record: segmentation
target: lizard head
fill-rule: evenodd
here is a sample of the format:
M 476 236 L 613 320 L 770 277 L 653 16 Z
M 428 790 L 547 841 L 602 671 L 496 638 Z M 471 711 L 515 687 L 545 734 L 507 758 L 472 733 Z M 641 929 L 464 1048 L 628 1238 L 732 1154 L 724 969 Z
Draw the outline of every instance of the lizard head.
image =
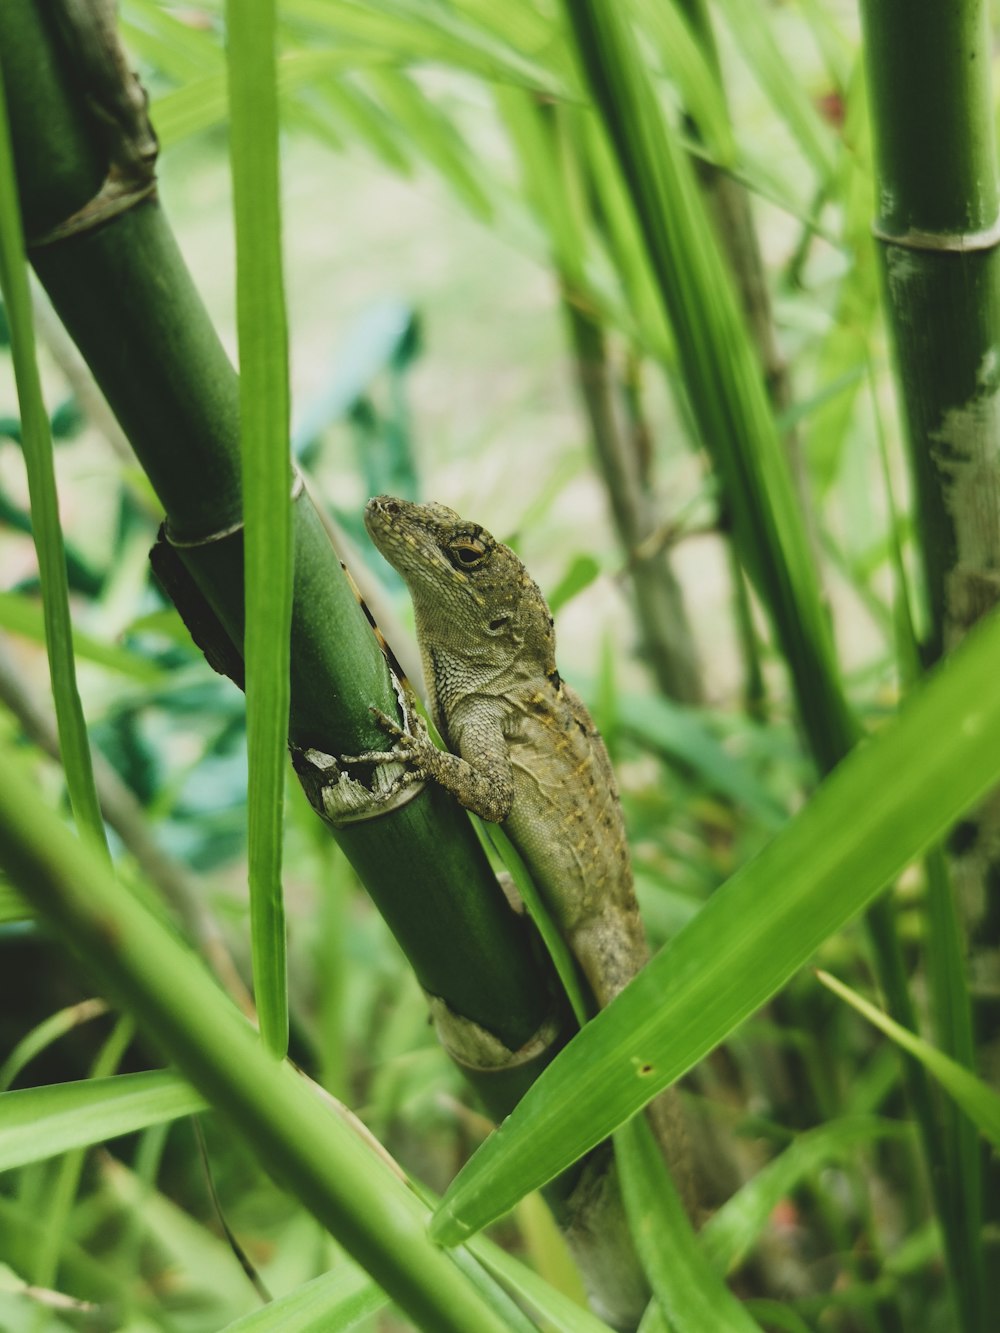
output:
M 465 520 L 448 507 L 436 503 L 418 504 L 382 495 L 369 501 L 365 513 L 365 525 L 376 547 L 405 580 L 413 602 L 420 639 L 470 660 L 478 659 L 494 666 L 506 665 L 526 650 L 547 670 L 555 671 L 552 619 L 540 591 L 516 554 L 479 525 Z

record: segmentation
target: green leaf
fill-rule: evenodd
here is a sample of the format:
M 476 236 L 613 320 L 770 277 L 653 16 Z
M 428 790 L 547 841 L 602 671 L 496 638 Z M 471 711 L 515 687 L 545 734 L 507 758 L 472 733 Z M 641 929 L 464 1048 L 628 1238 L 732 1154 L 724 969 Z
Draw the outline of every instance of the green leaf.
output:
M 662 3 L 658 0 L 633 0 L 633 6 L 640 23 L 653 40 L 665 71 L 677 84 L 685 111 L 691 118 L 713 161 L 723 169 L 732 167 L 736 153 L 729 113 L 719 81 L 699 45 L 679 4 Z
M 120 884 L 97 855 L 39 803 L 37 790 L 8 751 L 0 751 L 0 864 L 88 975 L 129 1013 L 205 1099 L 239 1131 L 265 1167 L 281 1181 L 415 1321 L 445 1333 L 510 1333 L 510 1299 L 480 1272 L 476 1284 L 426 1236 L 428 1211 L 396 1171 L 319 1092 L 285 1061 L 276 1060 L 187 947 Z M 20 1124 L 20 1157 L 39 1154 L 37 1129 Z M 22 1094 L 10 1093 L 0 1099 L 1 1107 Z
M 470 1242 L 469 1248 L 486 1269 L 497 1277 L 519 1302 L 541 1318 L 544 1328 L 555 1333 L 608 1333 L 609 1327 L 605 1322 L 561 1292 L 555 1289 L 537 1273 L 494 1242 L 480 1236 Z
M 388 1297 L 359 1269 L 350 1264 L 342 1264 L 336 1269 L 271 1302 L 264 1307 L 226 1325 L 222 1333 L 344 1333 L 388 1304 Z
M 473 215 L 481 221 L 489 221 L 493 213 L 493 205 L 484 183 L 489 179 L 456 128 L 453 119 L 441 111 L 406 73 L 389 68 L 374 67 L 368 70 L 365 81 L 390 118 L 463 201 Z
M 0 879 L 0 924 L 31 920 L 33 916 L 32 909 L 25 899 L 9 884 Z
M 794 975 L 829 935 L 844 925 L 990 787 L 1000 773 L 1000 693 L 995 689 L 996 663 L 1000 654 L 1000 617 L 992 616 L 973 631 L 962 645 L 908 700 L 897 719 L 841 763 L 806 807 L 757 857 L 732 877 L 626 989 L 558 1055 L 495 1134 L 488 1139 L 448 1189 L 434 1223 L 434 1236 L 449 1244 L 504 1214 L 519 1198 L 565 1169 L 711 1050 Z
M 844 1157 L 856 1149 L 888 1137 L 904 1137 L 911 1133 L 909 1124 L 866 1116 L 833 1121 L 799 1135 L 776 1158 L 761 1169 L 710 1217 L 700 1232 L 700 1241 L 713 1268 L 721 1272 L 729 1272 L 740 1265 L 766 1227 L 777 1205 L 811 1175 L 817 1172 L 830 1161 Z
M 816 974 L 822 983 L 848 1003 L 907 1052 L 922 1063 L 995 1148 L 1000 1148 L 1000 1096 L 967 1069 L 913 1033 L 904 1028 L 859 995 L 827 973 L 820 971 Z
M 70 1082 L 7 1092 L 0 1095 L 0 1171 L 53 1157 L 73 1149 L 87 1147 L 204 1109 L 206 1101 L 181 1077 L 164 1070 Z
M 635 696 L 619 695 L 617 703 L 619 725 L 643 747 L 657 752 L 670 762 L 686 767 L 711 791 L 743 807 L 769 828 L 776 829 L 785 822 L 786 814 L 745 762 L 728 753 L 712 733 L 706 721 L 697 710 L 681 706 L 662 696 Z
M 540 62 L 520 54 L 506 42 L 493 37 L 484 27 L 471 23 L 445 5 L 427 5 L 424 0 L 292 0 L 282 0 L 282 19 L 286 24 L 306 24 L 313 34 L 324 37 L 337 48 L 347 41 L 389 52 L 396 62 L 410 64 L 420 61 L 440 62 L 473 72 L 492 80 L 516 83 L 557 97 L 567 94 L 565 79 Z
M 59 517 L 49 420 L 45 409 L 36 360 L 32 310 L 17 189 L 3 83 L 0 78 L 0 287 L 11 338 L 11 347 L 21 416 L 22 444 L 31 502 L 33 534 L 42 589 L 45 636 L 60 746 L 72 810 L 80 829 L 107 853 L 104 825 L 93 779 L 91 756 L 81 702 L 77 689 L 63 537 Z
M 666 1314 L 672 1333 L 761 1333 L 758 1325 L 726 1286 L 703 1253 L 646 1119 L 638 1115 L 615 1134 L 615 1152 L 630 1229 L 657 1301 Z
M 123 648 L 103 642 L 71 627 L 73 647 L 77 656 L 150 685 L 166 683 L 167 674 L 161 667 Z M 0 592 L 0 627 L 6 630 L 38 642 L 45 642 L 46 630 L 44 611 L 32 598 L 12 592 Z
M 586 985 L 571 952 L 535 884 L 530 871 L 520 853 L 500 826 L 475 819 L 476 828 L 484 843 L 492 843 L 498 852 L 520 895 L 551 959 L 577 1020 L 582 1024 L 593 1006 Z
M 129 52 L 150 63 L 158 71 L 178 81 L 187 81 L 201 76 L 219 64 L 220 54 L 218 38 L 215 33 L 185 19 L 181 14 L 165 9 L 154 0 L 129 0 L 119 21 Z
M 241 468 L 244 514 L 245 639 L 248 765 L 248 858 L 254 991 L 264 1042 L 277 1057 L 286 1053 L 288 1037 L 287 964 L 281 875 L 284 795 L 290 692 L 289 678 L 293 561 L 287 329 L 282 272 L 275 29 L 275 0 L 242 0 L 227 4 L 227 47 L 231 110 L 231 154 L 237 262 L 237 308 L 240 360 Z
M 6 1092 L 25 1067 L 52 1043 L 81 1024 L 107 1012 L 107 1005 L 101 999 L 87 999 L 59 1010 L 37 1025 L 17 1042 L 0 1066 L 0 1093 Z M 31 915 L 22 899 L 22 914 Z
M 575 555 L 568 568 L 547 599 L 550 610 L 553 615 L 563 606 L 588 587 L 599 577 L 601 570 L 599 562 L 589 553 Z
M 749 66 L 778 116 L 784 120 L 805 156 L 822 180 L 828 179 L 834 170 L 835 144 L 830 130 L 823 122 L 799 79 L 790 76 L 789 63 L 774 39 L 768 10 L 760 0 L 716 0 L 724 13 L 730 30 L 742 49 Z
M 662 306 L 670 322 L 684 391 L 704 443 L 711 453 L 732 519 L 737 551 L 768 611 L 791 676 L 802 721 L 821 769 L 838 761 L 858 734 L 836 672 L 828 617 L 820 597 L 816 570 L 784 452 L 764 390 L 759 364 L 688 161 L 653 94 L 636 39 L 622 6 L 603 0 L 565 0 L 564 10 L 594 102 L 618 161 Z
M 496 104 L 518 158 L 521 190 L 546 234 L 548 246 L 564 291 L 575 286 L 586 292 L 589 285 L 590 210 L 588 205 L 586 179 L 588 167 L 580 139 L 577 108 L 543 104 L 527 90 L 500 86 L 495 91 Z

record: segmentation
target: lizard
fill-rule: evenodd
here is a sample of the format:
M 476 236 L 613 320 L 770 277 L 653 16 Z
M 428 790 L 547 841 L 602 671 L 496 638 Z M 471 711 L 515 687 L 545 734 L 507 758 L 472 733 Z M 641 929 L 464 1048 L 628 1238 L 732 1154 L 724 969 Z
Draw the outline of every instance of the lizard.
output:
M 617 786 L 607 749 L 581 698 L 561 677 L 556 666 L 554 622 L 541 591 L 517 555 L 478 524 L 466 521 L 445 505 L 378 496 L 368 502 L 364 523 L 377 549 L 402 576 L 412 599 L 432 718 L 448 750 L 437 749 L 414 709 L 405 728 L 376 709 L 377 721 L 394 742 L 391 748 L 354 757 L 372 763 L 401 762 L 413 776 L 436 782 L 482 819 L 499 824 L 525 861 L 545 905 L 585 977 L 599 1008 L 607 1005 L 647 961 L 647 947 L 634 890 L 630 857 Z
M 404 579 L 411 596 L 431 715 L 447 750 L 438 750 L 404 689 L 404 727 L 375 708 L 376 719 L 393 742 L 391 748 L 356 757 L 378 764 L 402 763 L 405 774 L 438 784 L 485 821 L 498 823 L 520 854 L 551 917 L 580 968 L 599 1009 L 608 1005 L 643 967 L 649 954 L 635 894 L 629 851 L 616 781 L 607 749 L 582 699 L 561 677 L 556 665 L 554 620 L 541 591 L 515 552 L 482 527 L 442 505 L 380 496 L 368 501 L 364 523 L 375 546 Z M 609 1223 L 622 1209 L 614 1160 L 597 1148 L 565 1205 L 562 1226 L 599 1310 L 614 1327 L 634 1327 L 648 1295 L 631 1254 L 602 1248 L 608 1236 L 628 1235 L 623 1219 Z M 698 1216 L 698 1196 L 685 1117 L 675 1088 L 660 1093 L 646 1108 L 649 1121 L 691 1219 Z

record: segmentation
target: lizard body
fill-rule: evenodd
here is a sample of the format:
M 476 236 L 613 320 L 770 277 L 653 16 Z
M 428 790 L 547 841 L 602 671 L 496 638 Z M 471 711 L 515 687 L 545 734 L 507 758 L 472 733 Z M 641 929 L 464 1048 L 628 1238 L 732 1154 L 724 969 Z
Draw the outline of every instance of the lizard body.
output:
M 369 502 L 364 519 L 375 546 L 405 579 L 411 596 L 434 720 L 450 752 L 437 750 L 423 728 L 405 732 L 385 716 L 379 719 L 396 740 L 394 749 L 363 757 L 369 760 L 403 760 L 412 771 L 441 785 L 484 820 L 500 823 L 526 862 L 539 891 L 601 1006 L 606 1005 L 643 965 L 648 953 L 633 888 L 630 859 L 615 779 L 604 743 L 579 696 L 561 679 L 556 668 L 553 622 L 542 594 L 513 551 L 441 504 L 418 504 L 383 496 Z

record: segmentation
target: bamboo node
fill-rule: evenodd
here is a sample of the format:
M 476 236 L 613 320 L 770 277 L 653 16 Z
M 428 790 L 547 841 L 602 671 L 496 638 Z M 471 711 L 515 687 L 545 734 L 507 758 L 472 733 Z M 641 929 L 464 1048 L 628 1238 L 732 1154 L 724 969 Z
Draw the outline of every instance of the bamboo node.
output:
M 968 253 L 989 250 L 1000 245 L 1000 216 L 990 227 L 976 231 L 960 232 L 934 232 L 912 228 L 902 233 L 896 233 L 883 228 L 877 220 L 871 225 L 874 238 L 886 244 L 925 252 Z
M 163 536 L 170 546 L 176 549 L 195 549 L 225 540 L 239 532 L 245 527 L 243 518 L 214 532 L 189 539 L 178 538 L 172 535 L 169 529 L 169 518 L 163 526 Z M 290 494 L 290 502 L 295 503 L 304 492 L 305 486 L 303 474 L 295 469 Z
M 79 209 L 44 233 L 27 239 L 27 250 L 34 251 L 95 230 L 141 203 L 156 196 L 158 182 L 154 179 L 135 189 L 109 191 L 104 188 Z

